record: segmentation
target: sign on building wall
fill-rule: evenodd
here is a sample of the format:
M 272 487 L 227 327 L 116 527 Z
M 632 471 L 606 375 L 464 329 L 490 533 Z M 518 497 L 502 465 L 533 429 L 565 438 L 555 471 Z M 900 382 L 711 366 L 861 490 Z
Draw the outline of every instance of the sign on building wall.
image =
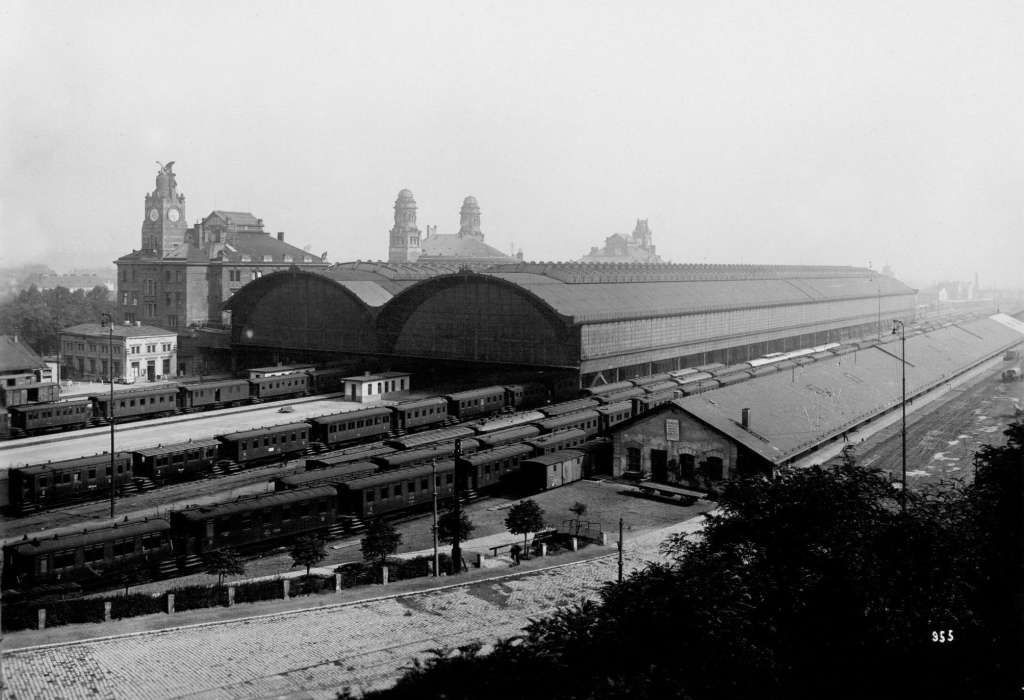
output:
M 669 441 L 679 441 L 680 437 L 679 422 L 677 419 L 666 419 L 665 426 L 666 439 Z

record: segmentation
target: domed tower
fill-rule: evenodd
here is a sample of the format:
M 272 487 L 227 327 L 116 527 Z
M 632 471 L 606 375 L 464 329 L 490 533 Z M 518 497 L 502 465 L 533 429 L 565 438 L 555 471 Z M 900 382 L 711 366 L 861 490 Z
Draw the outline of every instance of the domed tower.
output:
M 399 193 L 394 205 L 394 225 L 390 232 L 389 254 L 388 258 L 389 262 L 416 262 L 420 255 L 420 232 L 416 225 L 416 213 L 417 207 L 412 191 L 403 188 Z
M 185 197 L 177 192 L 175 175 L 173 171 L 174 160 L 165 165 L 161 164 L 156 179 L 154 191 L 145 197 L 145 211 L 141 234 L 142 250 L 151 252 L 161 256 L 165 253 L 184 242 L 187 228 L 185 213 Z
M 460 228 L 458 234 L 459 238 L 466 237 L 473 237 L 483 240 L 480 223 L 480 208 L 475 197 L 471 196 L 466 196 L 460 210 Z

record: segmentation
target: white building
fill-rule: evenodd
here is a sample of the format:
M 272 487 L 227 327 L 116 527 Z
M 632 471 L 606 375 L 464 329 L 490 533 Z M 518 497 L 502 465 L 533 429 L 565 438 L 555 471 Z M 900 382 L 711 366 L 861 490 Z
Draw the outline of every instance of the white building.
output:
M 100 324 L 90 323 L 65 328 L 60 335 L 60 361 L 63 377 L 71 379 L 89 381 L 108 381 L 110 376 L 108 365 L 111 343 L 114 380 L 123 382 L 150 381 L 175 377 L 177 367 L 177 336 L 175 332 L 137 323 L 133 325 L 114 325 L 111 329 Z

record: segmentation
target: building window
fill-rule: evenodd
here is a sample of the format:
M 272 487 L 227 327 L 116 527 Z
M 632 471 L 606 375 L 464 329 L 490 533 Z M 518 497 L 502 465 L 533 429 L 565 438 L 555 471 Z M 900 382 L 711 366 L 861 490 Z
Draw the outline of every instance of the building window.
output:
M 169 270 L 165 270 L 165 276 L 164 274 L 165 282 L 170 282 L 171 280 L 171 271 Z
M 140 350 L 140 346 L 134 345 L 132 346 L 131 347 L 131 354 L 139 354 Z
M 263 255 L 262 258 L 263 262 L 272 262 L 272 256 L 270 255 Z
M 175 301 L 176 305 L 180 306 L 181 305 L 183 300 L 183 296 L 182 292 L 178 291 L 180 292 L 175 292 Z
M 131 295 L 131 304 L 134 306 L 138 306 L 138 294 L 134 292 Z
M 170 292 L 165 292 L 165 305 L 169 307 L 172 303 L 172 296 Z
M 118 360 L 114 360 L 113 365 L 113 375 L 116 377 L 120 376 L 121 372 L 120 361 Z
M 260 278 L 262 276 L 262 272 L 259 270 L 252 270 L 251 274 L 251 278 L 252 280 L 256 280 Z
M 165 377 L 171 373 L 170 363 L 170 359 L 164 359 L 162 365 L 162 372 Z
M 177 271 L 176 272 L 176 281 L 178 282 L 182 282 L 184 278 L 184 274 L 183 271 L 179 270 Z
M 126 312 L 124 315 L 124 320 L 132 324 L 134 324 L 136 320 L 136 315 L 132 312 Z
M 168 315 L 168 328 L 174 329 L 178 327 L 178 319 L 177 315 Z
M 628 447 L 626 451 L 627 462 L 626 467 L 628 471 L 635 472 L 642 471 L 642 457 L 640 448 L 634 447 Z
M 145 306 L 146 316 L 147 317 L 151 318 L 156 316 L 156 304 L 152 302 L 147 302 Z
M 122 305 L 128 305 L 129 303 L 129 294 L 126 292 L 122 292 Z
M 155 282 L 151 279 L 146 279 L 144 282 L 144 288 L 146 296 L 151 296 L 155 294 Z

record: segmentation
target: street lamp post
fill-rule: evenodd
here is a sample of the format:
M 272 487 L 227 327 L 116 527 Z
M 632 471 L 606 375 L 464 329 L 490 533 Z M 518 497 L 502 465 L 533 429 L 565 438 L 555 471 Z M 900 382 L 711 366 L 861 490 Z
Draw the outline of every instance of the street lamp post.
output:
M 433 520 L 433 573 L 434 577 L 438 577 L 440 573 L 439 568 L 438 538 L 438 496 L 437 489 L 436 458 L 431 461 L 432 471 L 432 498 Z
M 893 321 L 892 334 L 900 333 L 901 341 L 901 375 L 902 395 L 901 408 L 902 412 L 901 431 L 901 500 L 901 512 L 905 513 L 907 497 L 906 484 L 906 373 L 905 346 L 905 323 L 899 319 Z
M 456 439 L 454 445 L 454 473 L 453 494 L 454 498 L 453 511 L 454 530 L 452 552 L 452 559 L 453 573 L 461 573 L 462 569 L 461 564 L 462 558 L 460 538 L 461 530 L 461 505 L 459 499 L 459 461 L 462 454 L 462 440 Z
M 115 512 L 116 482 L 115 465 L 115 427 L 114 404 L 114 380 L 113 357 L 113 320 L 110 313 L 101 313 L 101 327 L 105 317 L 108 328 L 108 377 L 110 384 L 110 390 L 108 406 L 108 418 L 110 429 L 110 506 L 110 518 L 114 518 Z

